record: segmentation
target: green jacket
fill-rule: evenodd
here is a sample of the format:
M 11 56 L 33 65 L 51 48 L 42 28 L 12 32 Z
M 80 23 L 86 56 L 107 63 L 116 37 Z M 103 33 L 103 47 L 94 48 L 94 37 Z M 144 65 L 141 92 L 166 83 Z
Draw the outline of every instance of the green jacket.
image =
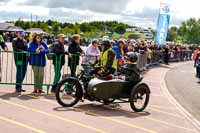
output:
M 4 41 L 3 37 L 4 36 L 0 35 L 0 43 L 3 43 Z

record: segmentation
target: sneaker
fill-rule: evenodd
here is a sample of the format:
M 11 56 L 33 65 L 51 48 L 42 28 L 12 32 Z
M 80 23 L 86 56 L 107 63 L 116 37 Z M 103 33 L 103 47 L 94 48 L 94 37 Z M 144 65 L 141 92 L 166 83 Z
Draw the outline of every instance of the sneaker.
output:
M 26 92 L 26 90 L 21 89 L 21 92 Z
M 46 93 L 42 90 L 39 90 L 39 93 Z
M 51 91 L 51 93 L 55 93 L 56 91 L 55 87 L 52 86 Z
M 16 92 L 26 92 L 26 90 L 21 89 L 17 89 Z
M 21 93 L 21 90 L 17 90 L 14 92 L 18 93 Z
M 51 93 L 55 93 L 57 91 L 55 89 L 51 89 Z
M 35 90 L 31 93 L 39 93 L 37 92 L 39 91 Z

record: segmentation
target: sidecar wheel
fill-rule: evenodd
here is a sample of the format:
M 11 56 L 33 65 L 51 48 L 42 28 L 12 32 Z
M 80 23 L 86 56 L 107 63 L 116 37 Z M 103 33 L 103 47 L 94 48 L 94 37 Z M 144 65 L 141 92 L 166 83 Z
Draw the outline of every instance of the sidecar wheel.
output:
M 132 89 L 130 99 L 130 105 L 132 109 L 136 112 L 141 112 L 145 109 L 148 104 L 150 96 L 150 92 L 148 86 L 145 84 L 139 84 L 137 87 Z
M 56 99 L 59 104 L 64 107 L 71 107 L 75 105 L 80 99 L 82 92 L 82 90 L 79 84 L 80 83 L 74 82 L 72 79 L 66 78 L 62 80 L 61 80 L 59 84 L 57 85 L 56 90 Z

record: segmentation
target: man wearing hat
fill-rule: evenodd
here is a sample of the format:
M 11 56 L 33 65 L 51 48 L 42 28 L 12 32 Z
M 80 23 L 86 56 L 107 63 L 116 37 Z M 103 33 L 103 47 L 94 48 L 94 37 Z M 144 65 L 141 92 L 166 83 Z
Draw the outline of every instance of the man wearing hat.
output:
M 64 44 L 65 35 L 64 34 L 60 34 L 56 37 L 59 37 L 56 39 L 58 39 L 56 43 L 54 43 L 50 49 L 50 52 L 55 54 L 54 58 L 53 56 L 54 73 L 55 71 L 54 82 L 51 91 L 51 92 L 55 92 L 56 84 L 60 79 L 61 75 L 61 70 L 63 66 L 65 63 L 65 55 L 69 53 L 65 51 Z
M 20 31 L 16 32 L 16 34 L 17 38 L 14 39 L 12 43 L 14 54 L 15 64 L 17 69 L 16 76 L 16 92 L 24 92 L 26 91 L 22 89 L 22 83 L 25 77 L 27 69 L 28 59 L 27 49 L 28 47 L 26 40 L 24 38 L 24 31 Z
M 2 35 L 1 34 L 0 32 L 0 44 L 1 48 L 5 51 L 8 51 L 8 48 L 4 40 Z M 1 62 L 1 57 L 0 59 L 0 79 L 1 81 L 2 76 L 1 73 L 2 75 Z
M 111 44 L 110 44 L 109 40 L 103 40 L 105 41 L 101 42 L 102 48 L 102 52 L 99 58 L 99 63 L 102 68 L 98 73 L 100 75 L 105 78 L 109 76 L 110 74 L 114 74 L 117 69 L 117 62 L 116 55 L 115 51 L 111 48 Z

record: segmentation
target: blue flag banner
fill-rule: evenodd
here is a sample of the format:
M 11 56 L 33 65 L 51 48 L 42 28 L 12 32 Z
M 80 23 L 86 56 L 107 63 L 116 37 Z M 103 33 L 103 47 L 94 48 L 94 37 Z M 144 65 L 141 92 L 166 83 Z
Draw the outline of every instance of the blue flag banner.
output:
M 170 6 L 167 4 L 161 3 L 160 7 L 160 11 L 158 19 L 157 28 L 155 42 L 157 44 L 164 45 L 166 44 L 166 40 L 169 26 L 170 22 Z

